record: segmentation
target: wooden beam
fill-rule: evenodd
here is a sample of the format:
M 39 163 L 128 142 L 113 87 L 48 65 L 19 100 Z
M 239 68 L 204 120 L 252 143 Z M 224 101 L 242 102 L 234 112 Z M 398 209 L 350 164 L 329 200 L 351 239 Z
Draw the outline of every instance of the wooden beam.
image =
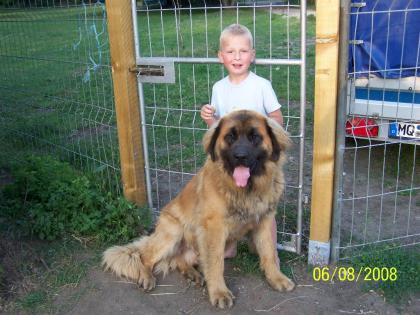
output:
M 108 20 L 108 28 L 110 44 L 113 83 L 117 122 L 122 177 L 124 194 L 127 199 L 140 205 L 146 204 L 147 200 L 147 195 L 145 185 L 144 165 L 141 130 L 141 124 L 139 106 L 138 88 L 136 74 L 128 70 L 136 65 L 133 28 L 131 6 L 131 1 L 126 0 L 122 1 L 117 1 L 106 1 L 106 9 Z
M 331 236 L 331 229 L 334 189 L 334 161 L 336 126 L 336 112 L 338 77 L 339 35 L 339 24 L 340 0 L 323 0 L 317 1 L 316 12 L 316 51 L 315 76 L 314 133 L 312 187 L 311 221 L 310 230 L 310 241 L 325 243 L 329 243 Z

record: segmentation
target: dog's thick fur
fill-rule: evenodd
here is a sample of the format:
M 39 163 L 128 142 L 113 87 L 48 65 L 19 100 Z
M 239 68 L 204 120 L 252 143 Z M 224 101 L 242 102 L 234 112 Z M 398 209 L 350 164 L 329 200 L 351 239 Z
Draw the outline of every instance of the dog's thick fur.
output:
M 285 150 L 290 142 L 286 132 L 276 122 L 257 113 L 243 110 L 233 112 L 223 118 L 204 135 L 203 144 L 208 157 L 203 167 L 178 195 L 161 212 L 154 233 L 128 245 L 109 248 L 104 254 L 103 259 L 104 266 L 119 276 L 128 278 L 135 281 L 147 291 L 155 287 L 155 274 L 177 268 L 184 275 L 203 285 L 205 279 L 211 303 L 221 308 L 232 306 L 234 297 L 224 282 L 224 253 L 226 245 L 238 240 L 248 233 L 260 258 L 260 265 L 270 285 L 275 289 L 289 291 L 294 288 L 293 282 L 280 272 L 276 264 L 277 253 L 272 241 L 271 230 L 272 221 L 284 186 L 284 178 L 282 168 L 285 161 Z M 240 181 L 246 185 L 238 186 L 235 173 L 238 167 L 249 170 L 249 178 L 242 173 Z

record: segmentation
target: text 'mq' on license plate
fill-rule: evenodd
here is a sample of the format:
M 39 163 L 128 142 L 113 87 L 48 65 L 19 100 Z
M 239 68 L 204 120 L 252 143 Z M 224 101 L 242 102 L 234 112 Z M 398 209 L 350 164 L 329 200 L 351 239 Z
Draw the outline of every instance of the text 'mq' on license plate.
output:
M 403 138 L 420 139 L 420 124 L 410 123 L 396 122 L 398 123 L 391 123 L 389 127 L 389 136 L 395 138 Z

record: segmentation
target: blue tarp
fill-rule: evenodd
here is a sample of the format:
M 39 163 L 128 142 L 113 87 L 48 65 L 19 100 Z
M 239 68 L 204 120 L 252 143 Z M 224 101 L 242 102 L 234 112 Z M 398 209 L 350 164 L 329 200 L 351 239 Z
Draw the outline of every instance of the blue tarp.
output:
M 420 0 L 353 0 L 352 3 L 358 3 L 365 2 L 366 6 L 359 8 L 352 7 L 350 17 L 350 40 L 363 40 L 362 44 L 349 44 L 349 73 L 355 74 L 356 78 L 363 77 L 368 77 L 368 72 L 380 77 L 390 79 L 412 76 L 420 76 L 420 58 L 419 54 L 420 46 Z

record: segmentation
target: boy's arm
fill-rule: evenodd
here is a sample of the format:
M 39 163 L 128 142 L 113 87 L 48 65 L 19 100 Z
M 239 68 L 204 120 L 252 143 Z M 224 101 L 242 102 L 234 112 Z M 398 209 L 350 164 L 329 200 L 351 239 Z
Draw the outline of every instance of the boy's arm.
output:
M 283 117 L 282 113 L 280 109 L 279 109 L 277 110 L 276 110 L 268 114 L 268 118 L 269 117 L 273 119 L 282 126 L 283 126 Z

